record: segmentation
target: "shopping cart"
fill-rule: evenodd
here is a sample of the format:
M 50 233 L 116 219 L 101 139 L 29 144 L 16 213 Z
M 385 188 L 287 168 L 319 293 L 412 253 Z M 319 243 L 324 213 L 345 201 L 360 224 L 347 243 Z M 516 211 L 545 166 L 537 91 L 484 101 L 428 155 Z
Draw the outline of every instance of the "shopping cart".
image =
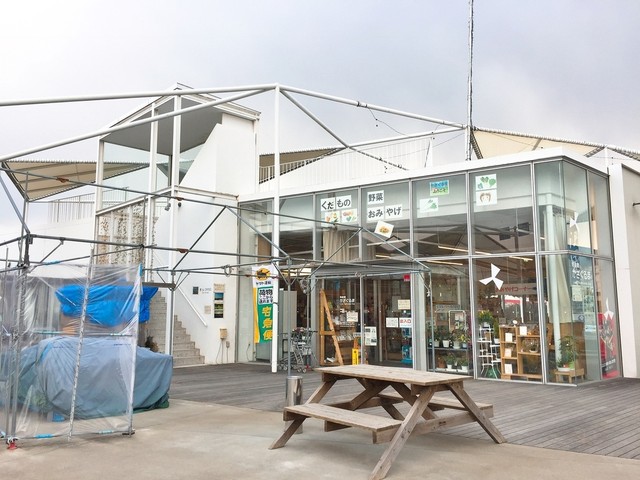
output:
M 283 354 L 278 366 L 281 370 L 285 370 L 289 368 L 290 361 L 290 368 L 304 374 L 308 370 L 312 369 L 316 362 L 312 347 L 312 339 L 313 335 L 316 331 L 303 327 L 292 330 L 290 334 L 283 334 Z M 288 349 L 290 344 L 291 350 Z

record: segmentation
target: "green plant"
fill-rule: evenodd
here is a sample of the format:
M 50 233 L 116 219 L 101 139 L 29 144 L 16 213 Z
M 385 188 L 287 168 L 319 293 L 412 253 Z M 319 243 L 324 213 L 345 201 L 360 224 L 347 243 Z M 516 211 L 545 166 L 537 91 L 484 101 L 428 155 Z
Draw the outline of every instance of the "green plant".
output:
M 457 362 L 459 366 L 468 366 L 469 364 L 468 358 L 464 357 L 460 358 Z
M 448 354 L 446 358 L 446 364 L 451 366 L 456 365 L 456 356 L 452 354 Z
M 561 366 L 565 367 L 569 367 L 575 363 L 576 355 L 576 345 L 575 338 L 571 335 L 566 335 L 560 338 L 559 348 L 560 356 L 558 362 Z
M 480 326 L 481 325 L 487 324 L 487 326 L 493 326 L 494 322 L 494 318 L 490 311 L 486 310 L 480 310 L 477 314 L 477 322 Z

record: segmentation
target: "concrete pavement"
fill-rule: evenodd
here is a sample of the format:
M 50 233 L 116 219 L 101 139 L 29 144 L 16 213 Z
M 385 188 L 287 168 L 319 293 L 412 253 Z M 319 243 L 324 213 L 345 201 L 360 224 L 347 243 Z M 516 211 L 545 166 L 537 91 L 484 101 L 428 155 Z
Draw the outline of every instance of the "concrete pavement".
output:
M 3 478 L 60 480 L 81 479 L 134 478 L 138 480 L 187 479 L 299 480 L 344 478 L 350 480 L 367 479 L 387 444 L 371 445 L 370 435 L 361 430 L 351 429 L 325 433 L 319 420 L 309 419 L 304 423 L 304 433 L 294 435 L 283 449 L 269 450 L 269 446 L 280 434 L 284 426 L 281 413 L 172 399 L 170 408 L 134 414 L 135 433 L 131 438 L 120 435 L 74 437 L 70 442 L 65 438 L 20 441 L 17 450 L 0 450 L 0 470 Z M 474 440 L 449 435 L 432 434 L 410 438 L 386 477 L 390 480 L 431 479 L 435 480 L 476 478 L 493 480 L 579 478 L 584 479 L 623 478 L 640 478 L 640 461 L 505 444 L 498 445 L 489 440 Z

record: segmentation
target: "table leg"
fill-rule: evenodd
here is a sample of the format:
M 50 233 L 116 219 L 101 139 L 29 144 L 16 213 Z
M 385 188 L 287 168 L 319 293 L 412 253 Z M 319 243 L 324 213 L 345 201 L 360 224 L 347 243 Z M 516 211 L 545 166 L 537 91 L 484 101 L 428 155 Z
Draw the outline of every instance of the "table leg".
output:
M 291 437 L 298 429 L 302 424 L 307 417 L 301 417 L 292 421 L 290 425 L 286 428 L 282 435 L 268 448 L 270 449 L 275 449 L 283 447 Z
M 387 448 L 380 459 L 368 480 L 380 480 L 384 478 L 388 472 L 393 462 L 397 457 L 423 413 L 427 407 L 436 389 L 430 387 L 426 387 L 419 393 L 406 417 L 398 429 Z
M 463 388 L 462 384 L 448 384 L 447 387 L 476 420 L 492 439 L 497 443 L 506 443 L 506 440 L 500 432 L 485 414 L 475 403 Z

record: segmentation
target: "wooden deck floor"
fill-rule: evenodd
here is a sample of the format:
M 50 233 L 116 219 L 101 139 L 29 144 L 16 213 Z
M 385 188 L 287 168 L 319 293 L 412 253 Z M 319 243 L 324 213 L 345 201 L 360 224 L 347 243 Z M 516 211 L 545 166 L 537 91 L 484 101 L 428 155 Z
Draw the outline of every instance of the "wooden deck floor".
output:
M 476 380 L 465 382 L 465 386 L 475 401 L 493 403 L 495 415 L 493 421 L 510 443 L 521 445 L 627 458 L 640 460 L 640 379 L 616 379 L 610 381 L 573 387 L 568 387 L 504 381 Z M 285 404 L 286 372 L 272 374 L 266 364 L 229 364 L 214 366 L 210 365 L 174 369 L 170 398 L 245 407 L 271 411 L 281 411 Z M 486 434 L 476 423 L 446 430 L 447 434 L 475 438 L 487 438 Z M 309 396 L 320 382 L 319 373 L 293 373 L 303 378 L 303 401 Z M 345 381 L 336 389 L 338 394 L 359 391 L 359 385 Z

